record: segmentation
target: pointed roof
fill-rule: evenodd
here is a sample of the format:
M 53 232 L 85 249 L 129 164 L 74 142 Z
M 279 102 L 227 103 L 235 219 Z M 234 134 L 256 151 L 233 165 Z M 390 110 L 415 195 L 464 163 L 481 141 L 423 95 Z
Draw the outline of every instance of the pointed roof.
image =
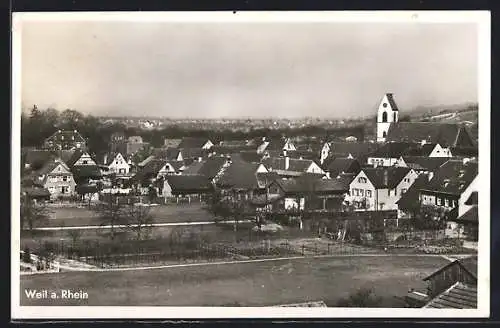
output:
M 70 168 L 74 166 L 74 165 L 81 157 L 84 153 L 83 151 L 78 149 L 79 150 L 74 151 L 74 152 L 70 158 L 66 161 L 66 163 Z
M 357 160 L 353 158 L 346 158 L 338 157 L 334 159 L 328 164 L 326 171 L 330 172 L 331 176 L 335 177 L 342 173 L 358 173 L 361 166 Z
M 390 106 L 393 111 L 398 111 L 399 109 L 395 101 L 392 93 L 386 93 L 385 96 L 387 97 L 387 101 L 388 101 Z
M 420 174 L 414 182 L 408 189 L 400 198 L 396 203 L 398 205 L 398 209 L 403 210 L 413 210 L 420 207 L 420 189 L 424 187 L 428 184 L 429 180 L 428 174 Z
M 340 179 L 325 179 L 317 178 L 313 179 L 307 178 L 299 178 L 295 179 L 279 179 L 275 181 L 286 194 L 305 194 L 309 193 L 320 194 L 341 194 L 345 193 L 349 189 L 342 182 Z
M 379 167 L 375 168 L 363 168 L 362 170 L 374 186 L 375 188 L 380 189 L 385 189 L 387 188 L 392 189 L 396 187 L 406 175 L 410 172 L 411 168 L 401 167 Z M 387 184 L 385 183 L 384 178 L 387 174 Z
M 416 170 L 434 171 L 444 164 L 450 160 L 450 158 L 442 157 L 437 157 L 415 156 L 402 156 L 403 160 L 407 166 Z
M 423 279 L 425 281 L 427 281 L 443 271 L 454 265 L 459 265 L 469 273 L 473 278 L 477 279 L 477 256 L 473 255 L 462 259 L 458 259 L 447 264 L 434 272 Z
M 164 178 L 172 189 L 172 193 L 192 193 L 209 192 L 212 190 L 212 186 L 204 175 L 171 175 Z
M 217 182 L 217 186 L 226 187 L 237 189 L 256 189 L 260 187 L 258 183 L 257 176 L 257 170 L 261 164 L 255 163 L 250 163 L 242 161 L 237 161 L 233 160 L 232 162 L 222 174 L 220 178 Z

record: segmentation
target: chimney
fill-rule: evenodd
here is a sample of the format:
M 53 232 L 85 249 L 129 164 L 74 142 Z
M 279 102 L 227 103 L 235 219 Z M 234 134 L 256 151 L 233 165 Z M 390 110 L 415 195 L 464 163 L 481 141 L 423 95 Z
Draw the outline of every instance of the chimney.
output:
M 424 139 L 420 141 L 422 142 L 420 143 L 421 145 L 422 146 L 426 144 L 428 142 Z
M 330 172 L 326 172 L 326 175 L 327 179 L 331 179 Z
M 285 170 L 288 170 L 289 168 L 289 157 L 287 156 L 285 156 Z
M 428 181 L 429 181 L 433 178 L 434 172 L 432 172 L 432 171 L 428 173 Z
M 383 177 L 383 182 L 384 186 L 387 186 L 388 184 L 388 170 L 386 169 L 384 169 L 383 174 L 384 174 Z
M 108 163 L 107 164 L 108 160 L 108 156 L 109 155 L 105 154 L 103 160 L 103 164 L 107 165 Z
M 463 162 L 464 165 L 468 164 L 468 162 L 472 159 L 468 158 L 463 158 L 462 162 Z

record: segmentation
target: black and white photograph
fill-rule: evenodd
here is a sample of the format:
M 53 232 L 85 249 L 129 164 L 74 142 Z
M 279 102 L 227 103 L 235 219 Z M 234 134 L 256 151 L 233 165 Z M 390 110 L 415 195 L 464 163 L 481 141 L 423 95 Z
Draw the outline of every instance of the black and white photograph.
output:
M 485 317 L 489 315 L 490 143 L 490 12 L 394 12 L 128 12 L 13 13 L 12 40 L 12 255 L 12 315 L 16 318 L 110 318 L 375 317 Z

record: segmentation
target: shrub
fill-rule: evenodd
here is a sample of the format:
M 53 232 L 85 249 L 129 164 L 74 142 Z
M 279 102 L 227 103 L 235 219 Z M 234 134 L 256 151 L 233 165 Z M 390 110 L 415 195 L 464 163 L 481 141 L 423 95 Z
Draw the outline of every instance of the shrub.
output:
M 22 255 L 22 261 L 25 263 L 32 263 L 31 255 L 30 250 L 30 249 L 26 247 L 24 250 L 23 254 Z
M 357 291 L 346 298 L 342 299 L 337 302 L 337 307 L 379 307 L 382 301 L 381 297 L 376 296 L 371 288 L 362 288 Z

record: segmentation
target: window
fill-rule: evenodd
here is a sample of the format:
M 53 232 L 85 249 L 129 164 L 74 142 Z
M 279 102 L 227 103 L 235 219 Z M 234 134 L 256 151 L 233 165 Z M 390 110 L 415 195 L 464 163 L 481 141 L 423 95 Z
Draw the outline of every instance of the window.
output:
M 402 194 L 406 193 L 407 189 L 405 188 L 404 187 L 401 191 L 401 195 Z
M 371 198 L 372 196 L 371 190 L 366 190 L 366 197 Z
M 395 111 L 393 114 L 393 121 L 396 122 L 397 120 L 397 114 Z
M 64 140 L 64 136 L 62 134 L 61 136 L 61 140 Z
M 382 122 L 387 122 L 387 112 L 383 112 L 382 117 Z
M 88 162 L 87 160 L 83 160 L 83 164 L 85 165 L 89 163 Z
M 390 189 L 388 189 L 388 196 L 390 196 Z
M 359 189 L 355 189 L 355 192 L 356 196 L 359 196 L 360 192 L 359 194 Z
M 68 179 L 68 177 L 67 176 L 63 176 L 63 181 L 67 181 Z
M 61 193 L 63 194 L 68 193 L 68 187 L 66 186 L 62 186 L 61 189 Z
M 362 189 L 360 189 L 360 196 L 364 196 L 364 190 Z
M 386 137 L 387 134 L 385 130 L 383 133 L 383 138 L 387 138 Z
M 441 198 L 437 197 L 436 198 L 436 204 L 440 206 L 441 206 Z
M 449 199 L 445 199 L 445 206 L 448 207 L 450 206 L 449 201 Z
M 363 177 L 359 177 L 358 180 L 359 183 L 366 183 L 367 181 L 367 179 Z

